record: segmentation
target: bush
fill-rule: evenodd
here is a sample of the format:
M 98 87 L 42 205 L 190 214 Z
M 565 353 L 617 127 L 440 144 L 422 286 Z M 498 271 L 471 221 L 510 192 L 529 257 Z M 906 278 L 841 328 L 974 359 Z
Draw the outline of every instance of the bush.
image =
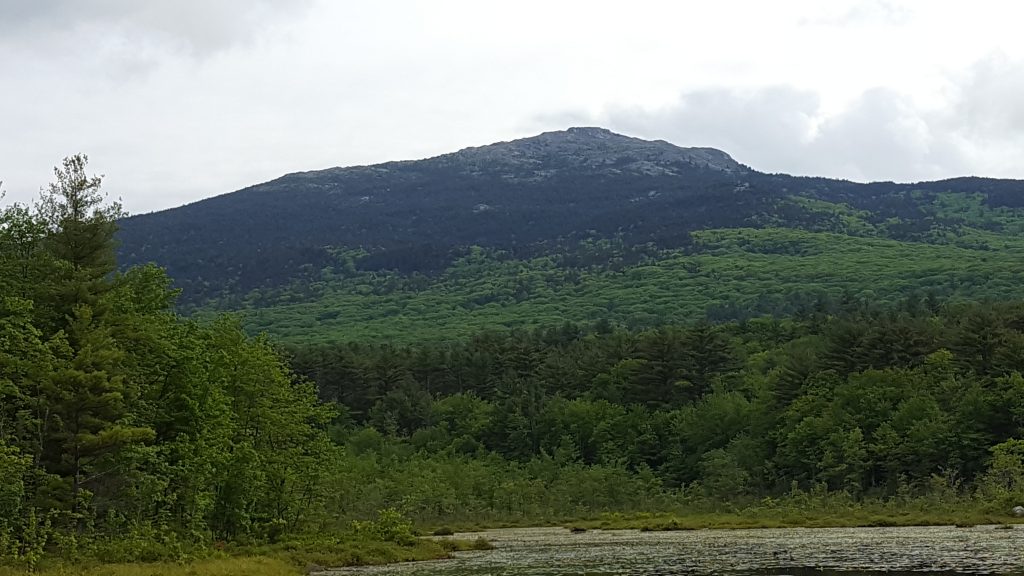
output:
M 352 521 L 352 528 L 357 537 L 373 540 L 397 543 L 401 545 L 412 545 L 416 539 L 413 533 L 412 522 L 394 508 L 387 508 L 377 512 L 377 520 L 365 521 Z

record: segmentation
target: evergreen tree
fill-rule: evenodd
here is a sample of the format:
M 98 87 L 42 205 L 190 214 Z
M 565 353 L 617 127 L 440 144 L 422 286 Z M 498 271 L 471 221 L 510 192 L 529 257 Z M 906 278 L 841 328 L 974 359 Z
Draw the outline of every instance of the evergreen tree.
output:
M 44 250 L 60 264 L 56 276 L 51 279 L 47 299 L 50 326 L 52 333 L 68 327 L 80 306 L 91 307 L 90 317 L 98 323 L 105 312 L 102 297 L 113 285 L 110 277 L 116 267 L 116 221 L 125 215 L 119 203 L 108 203 L 100 192 L 101 177 L 86 174 L 87 156 L 76 155 L 64 159 L 62 166 L 54 169 L 56 180 L 44 190 L 35 208 L 47 229 L 47 234 L 43 244 Z

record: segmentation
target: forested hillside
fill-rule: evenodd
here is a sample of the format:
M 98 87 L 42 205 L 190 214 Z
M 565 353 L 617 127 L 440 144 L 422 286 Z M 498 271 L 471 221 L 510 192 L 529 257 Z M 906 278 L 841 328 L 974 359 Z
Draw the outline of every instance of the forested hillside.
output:
M 321 398 L 340 407 L 331 436 L 374 473 L 372 487 L 352 491 L 350 502 L 401 497 L 420 518 L 542 516 L 564 510 L 646 509 L 697 502 L 750 503 L 815 491 L 863 502 L 917 497 L 988 502 L 980 508 L 1000 511 L 1022 498 L 1024 321 L 1018 301 L 1024 297 L 1024 182 L 973 178 L 911 184 L 849 182 L 758 173 L 718 151 L 636 140 L 596 129 L 574 129 L 418 161 L 295 175 L 183 209 L 127 221 L 126 253 L 144 230 L 154 239 L 178 226 L 228 249 L 233 265 L 248 266 L 252 276 L 226 265 L 200 273 L 209 249 L 197 244 L 198 262 L 185 264 L 185 291 L 204 273 L 186 308 L 205 314 L 218 309 L 240 311 L 244 327 L 284 343 L 295 370 L 315 382 Z M 282 267 L 266 241 L 271 216 L 287 215 L 272 233 L 280 244 L 311 249 Z M 230 223 L 244 232 L 233 240 L 216 229 Z M 258 256 L 269 258 L 267 268 L 246 264 Z M 418 490 L 421 475 L 435 488 Z M 572 486 L 589 486 L 583 498 Z
M 280 284 L 332 265 L 337 249 L 363 249 L 371 253 L 359 261 L 359 269 L 434 272 L 444 269 L 462 248 L 474 245 L 522 250 L 532 254 L 560 238 L 584 235 L 588 229 L 610 234 L 636 223 L 639 227 L 629 240 L 660 239 L 672 245 L 687 241 L 686 229 L 698 227 L 707 214 L 717 214 L 738 225 L 746 215 L 729 208 L 737 201 L 760 203 L 759 195 L 735 189 L 745 169 L 721 152 L 703 149 L 682 149 L 663 142 L 647 142 L 596 129 L 574 129 L 523 140 L 470 149 L 428 160 L 300 173 L 172 210 L 130 218 L 122 222 L 122 258 L 127 265 L 152 260 L 167 268 L 183 287 L 189 300 L 229 293 L 243 293 L 260 286 Z
M 1024 255 L 1024 182 L 971 178 L 911 184 L 853 182 L 758 173 L 717 150 L 688 148 L 630 138 L 595 128 L 577 128 L 416 161 L 301 173 L 177 209 L 122 220 L 121 253 L 125 265 L 152 261 L 167 268 L 182 290 L 182 311 L 240 311 L 245 329 L 293 342 L 324 342 L 368 339 L 413 341 L 425 338 L 465 338 L 484 328 L 542 326 L 565 319 L 581 323 L 604 321 L 637 329 L 668 323 L 739 320 L 765 315 L 784 316 L 861 300 L 890 305 L 908 297 L 961 301 L 1024 297 L 1018 263 Z

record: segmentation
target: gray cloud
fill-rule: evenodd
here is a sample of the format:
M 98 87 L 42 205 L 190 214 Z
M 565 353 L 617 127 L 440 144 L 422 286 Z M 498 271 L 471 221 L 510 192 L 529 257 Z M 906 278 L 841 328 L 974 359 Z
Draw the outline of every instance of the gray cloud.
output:
M 304 14 L 311 4 L 311 0 L 293 0 L 285 2 L 270 0 L 177 0 L 173 1 L 105 0 L 0 0 L 0 43 L 23 43 L 27 40 L 35 47 L 59 46 L 63 48 L 65 43 L 91 37 L 93 42 L 80 44 L 80 49 L 95 50 L 98 45 L 122 42 L 137 51 L 140 44 L 164 43 L 189 53 L 201 56 L 217 52 L 240 42 L 249 42 L 275 22 Z
M 989 97 L 1008 98 L 1013 91 L 998 83 L 995 91 L 985 88 L 967 93 L 957 107 L 966 110 L 963 118 L 945 111 L 931 111 L 920 108 L 907 96 L 891 90 L 878 88 L 865 91 L 840 113 L 825 116 L 820 100 L 814 92 L 783 86 L 746 90 L 727 88 L 702 90 L 683 94 L 673 106 L 651 111 L 618 108 L 609 110 L 602 119 L 613 128 L 645 137 L 665 139 L 681 145 L 717 147 L 727 151 L 740 161 L 764 171 L 839 177 L 857 180 L 887 180 L 910 181 L 947 177 L 970 172 L 970 165 L 961 132 L 969 127 L 973 141 L 981 147 L 1005 128 L 982 129 L 989 119 L 974 124 L 967 116 L 979 107 L 982 115 L 992 107 L 980 103 Z
M 907 97 L 891 90 L 876 88 L 864 93 L 842 113 L 824 120 L 815 138 L 807 144 L 804 151 L 817 169 L 825 173 L 840 174 L 855 180 L 889 180 L 908 181 L 938 178 L 962 174 L 968 170 L 966 157 L 956 144 L 954 134 L 942 129 L 941 122 L 933 113 L 923 112 Z
M 979 61 L 960 78 L 950 120 L 950 124 L 970 138 L 981 138 L 1020 139 L 1024 131 L 1024 62 L 1012 61 L 997 55 Z
M 617 108 L 610 110 L 606 118 L 611 128 L 634 134 L 660 138 L 685 146 L 708 146 L 723 149 L 742 161 L 770 166 L 791 166 L 799 162 L 804 141 L 810 138 L 813 128 L 813 117 L 821 104 L 815 93 L 784 86 L 776 86 L 754 90 L 709 89 L 686 93 L 672 106 L 649 112 L 637 109 Z

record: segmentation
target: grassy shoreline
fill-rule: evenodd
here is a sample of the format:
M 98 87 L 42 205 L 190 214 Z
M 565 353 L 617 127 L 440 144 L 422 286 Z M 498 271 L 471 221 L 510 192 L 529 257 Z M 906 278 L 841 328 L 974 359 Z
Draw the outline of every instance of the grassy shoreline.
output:
M 403 544 L 379 541 L 344 541 L 331 544 L 303 545 L 288 543 L 215 552 L 209 557 L 183 561 L 108 563 L 96 561 L 68 562 L 46 559 L 35 568 L 0 566 L 0 576 L 193 576 L 296 576 L 331 568 L 443 559 L 450 558 L 453 551 L 490 548 L 490 544 L 483 540 L 437 539 L 417 538 L 411 542 Z
M 955 506 L 930 510 L 919 507 L 905 507 L 878 505 L 841 506 L 825 509 L 803 509 L 791 506 L 777 507 L 761 506 L 731 511 L 683 510 L 656 512 L 604 513 L 592 516 L 451 522 L 443 525 L 422 525 L 428 532 L 439 529 L 449 533 L 463 534 L 501 528 L 562 527 L 569 529 L 635 530 L 648 531 L 712 529 L 805 528 L 878 527 L 1009 525 L 1024 524 L 1024 518 L 1017 518 L 1010 514 Z
M 945 526 L 1007 525 L 1021 523 L 1022 519 L 983 513 L 918 513 L 909 512 L 898 514 L 857 514 L 846 516 L 839 515 L 808 518 L 797 515 L 782 515 L 773 517 L 741 514 L 706 514 L 684 515 L 669 514 L 624 516 L 612 515 L 603 518 L 583 520 L 566 524 L 566 528 L 617 530 L 634 529 L 645 531 L 658 531 L 712 529 L 814 528 Z
M 826 510 L 760 506 L 736 511 L 697 511 L 610 513 L 580 518 L 528 518 L 455 522 L 439 525 L 420 524 L 421 531 L 446 537 L 422 537 L 403 542 L 354 539 L 331 541 L 290 542 L 210 551 L 188 560 L 149 562 L 106 563 L 95 560 L 70 562 L 46 558 L 36 568 L 0 566 L 0 576 L 219 576 L 297 576 L 330 568 L 444 559 L 456 551 L 491 548 L 485 539 L 467 539 L 465 535 L 490 529 L 537 527 L 563 527 L 572 531 L 602 530 L 672 531 L 677 530 L 722 529 L 937 526 L 1000 525 L 1010 527 L 1024 523 L 1024 519 L 1005 514 L 951 507 L 943 510 L 927 510 L 884 506 L 840 507 Z

